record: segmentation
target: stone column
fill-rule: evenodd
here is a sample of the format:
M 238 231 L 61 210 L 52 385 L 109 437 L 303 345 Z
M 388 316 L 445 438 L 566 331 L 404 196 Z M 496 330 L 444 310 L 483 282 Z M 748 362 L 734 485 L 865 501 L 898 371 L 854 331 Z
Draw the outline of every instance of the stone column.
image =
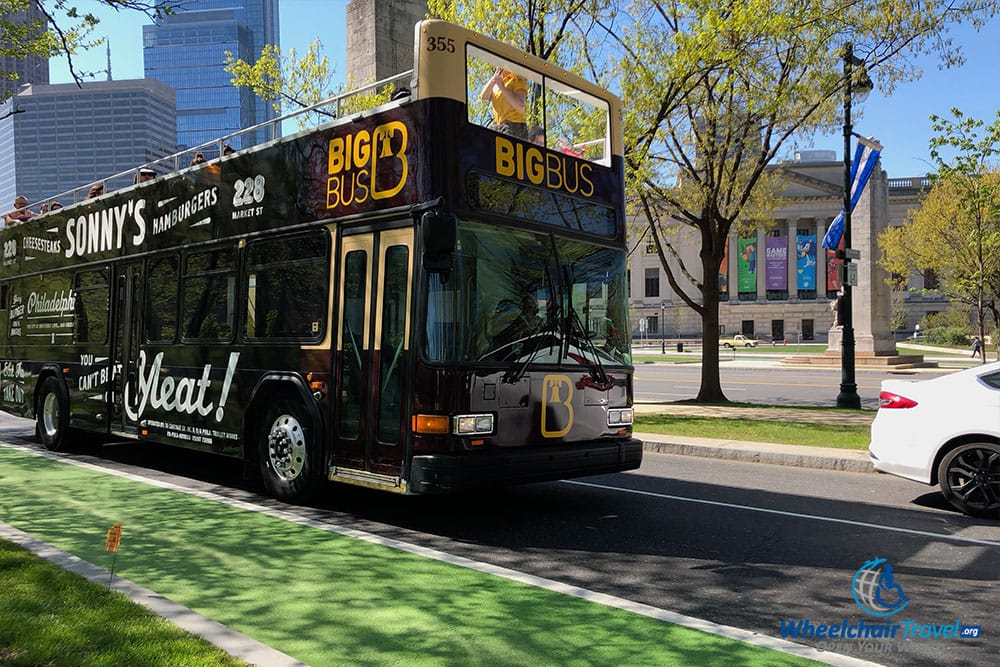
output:
M 791 218 L 786 221 L 787 237 L 787 255 L 788 259 L 787 264 L 787 290 L 789 302 L 797 299 L 797 264 L 798 260 L 797 243 L 797 232 L 798 218 Z
M 414 44 L 413 40 L 415 23 L 425 18 L 427 10 L 426 0 L 349 0 L 346 11 L 347 17 L 346 39 L 347 43 L 347 90 L 396 75 L 413 67 Z
M 897 351 L 891 329 L 891 290 L 886 281 L 890 276 L 878 263 L 878 237 L 888 226 L 888 188 L 886 173 L 879 168 L 874 171 L 852 215 L 852 244 L 861 254 L 860 260 L 855 260 L 858 270 L 858 285 L 852 289 L 853 317 L 857 355 L 895 355 Z
M 758 227 L 756 234 L 757 262 L 756 263 L 756 281 L 757 303 L 767 303 L 766 282 L 766 245 L 767 231 L 762 227 Z

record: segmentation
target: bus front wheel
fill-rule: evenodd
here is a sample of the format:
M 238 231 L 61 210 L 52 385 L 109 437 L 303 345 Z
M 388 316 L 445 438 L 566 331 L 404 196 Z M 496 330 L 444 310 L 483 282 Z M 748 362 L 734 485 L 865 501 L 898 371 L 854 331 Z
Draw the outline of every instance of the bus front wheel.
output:
M 306 499 L 316 488 L 320 463 L 315 437 L 308 425 L 309 421 L 305 409 L 296 401 L 283 398 L 272 402 L 266 409 L 260 427 L 258 438 L 260 468 L 265 488 L 272 497 L 288 502 L 297 502 Z
M 55 377 L 50 376 L 43 381 L 39 393 L 36 420 L 37 432 L 44 446 L 51 451 L 60 451 L 66 448 L 69 413 L 69 398 L 65 384 Z

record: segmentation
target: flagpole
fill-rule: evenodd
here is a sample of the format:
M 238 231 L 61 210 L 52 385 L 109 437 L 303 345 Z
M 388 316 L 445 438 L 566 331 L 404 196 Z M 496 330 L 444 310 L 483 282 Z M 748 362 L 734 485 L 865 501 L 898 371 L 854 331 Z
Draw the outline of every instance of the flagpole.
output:
M 842 376 L 839 393 L 836 400 L 837 407 L 843 408 L 860 409 L 861 403 L 857 390 L 855 370 L 855 337 L 853 323 L 852 287 L 848 282 L 848 270 L 851 260 L 849 251 L 852 245 L 852 232 L 851 191 L 852 187 L 851 166 L 851 150 L 852 122 L 851 118 L 853 65 L 860 64 L 853 55 L 853 45 L 849 43 L 845 44 L 844 62 L 845 89 L 844 106 L 844 123 L 843 130 L 844 142 L 843 243 L 845 251 L 841 253 L 843 263 L 841 284 L 842 296 L 840 303 L 839 321 L 842 325 L 841 358 L 841 366 Z

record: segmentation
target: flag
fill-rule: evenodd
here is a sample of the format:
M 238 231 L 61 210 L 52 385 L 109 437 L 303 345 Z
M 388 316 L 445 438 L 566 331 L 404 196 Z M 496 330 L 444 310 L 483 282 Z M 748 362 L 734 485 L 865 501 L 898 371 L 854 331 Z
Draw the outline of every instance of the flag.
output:
M 857 204 L 878 161 L 882 147 L 877 141 L 860 137 L 855 151 L 850 170 L 851 186 L 850 206 L 852 212 Z M 840 243 L 844 230 L 844 207 L 831 223 L 821 245 L 828 250 L 836 250 Z

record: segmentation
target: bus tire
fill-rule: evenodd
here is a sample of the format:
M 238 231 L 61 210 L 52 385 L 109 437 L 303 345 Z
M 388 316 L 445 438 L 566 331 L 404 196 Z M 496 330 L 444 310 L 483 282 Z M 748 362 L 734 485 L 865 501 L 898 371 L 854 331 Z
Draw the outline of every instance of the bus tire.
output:
M 286 397 L 278 397 L 267 405 L 260 423 L 257 436 L 259 465 L 263 482 L 268 494 L 277 499 L 287 502 L 300 502 L 312 495 L 318 485 L 321 464 L 318 443 L 310 425 L 311 421 L 307 412 L 300 402 Z
M 68 445 L 67 438 L 69 415 L 69 395 L 64 383 L 54 376 L 44 378 L 39 390 L 36 414 L 36 428 L 39 438 L 44 446 L 51 451 L 64 451 Z

